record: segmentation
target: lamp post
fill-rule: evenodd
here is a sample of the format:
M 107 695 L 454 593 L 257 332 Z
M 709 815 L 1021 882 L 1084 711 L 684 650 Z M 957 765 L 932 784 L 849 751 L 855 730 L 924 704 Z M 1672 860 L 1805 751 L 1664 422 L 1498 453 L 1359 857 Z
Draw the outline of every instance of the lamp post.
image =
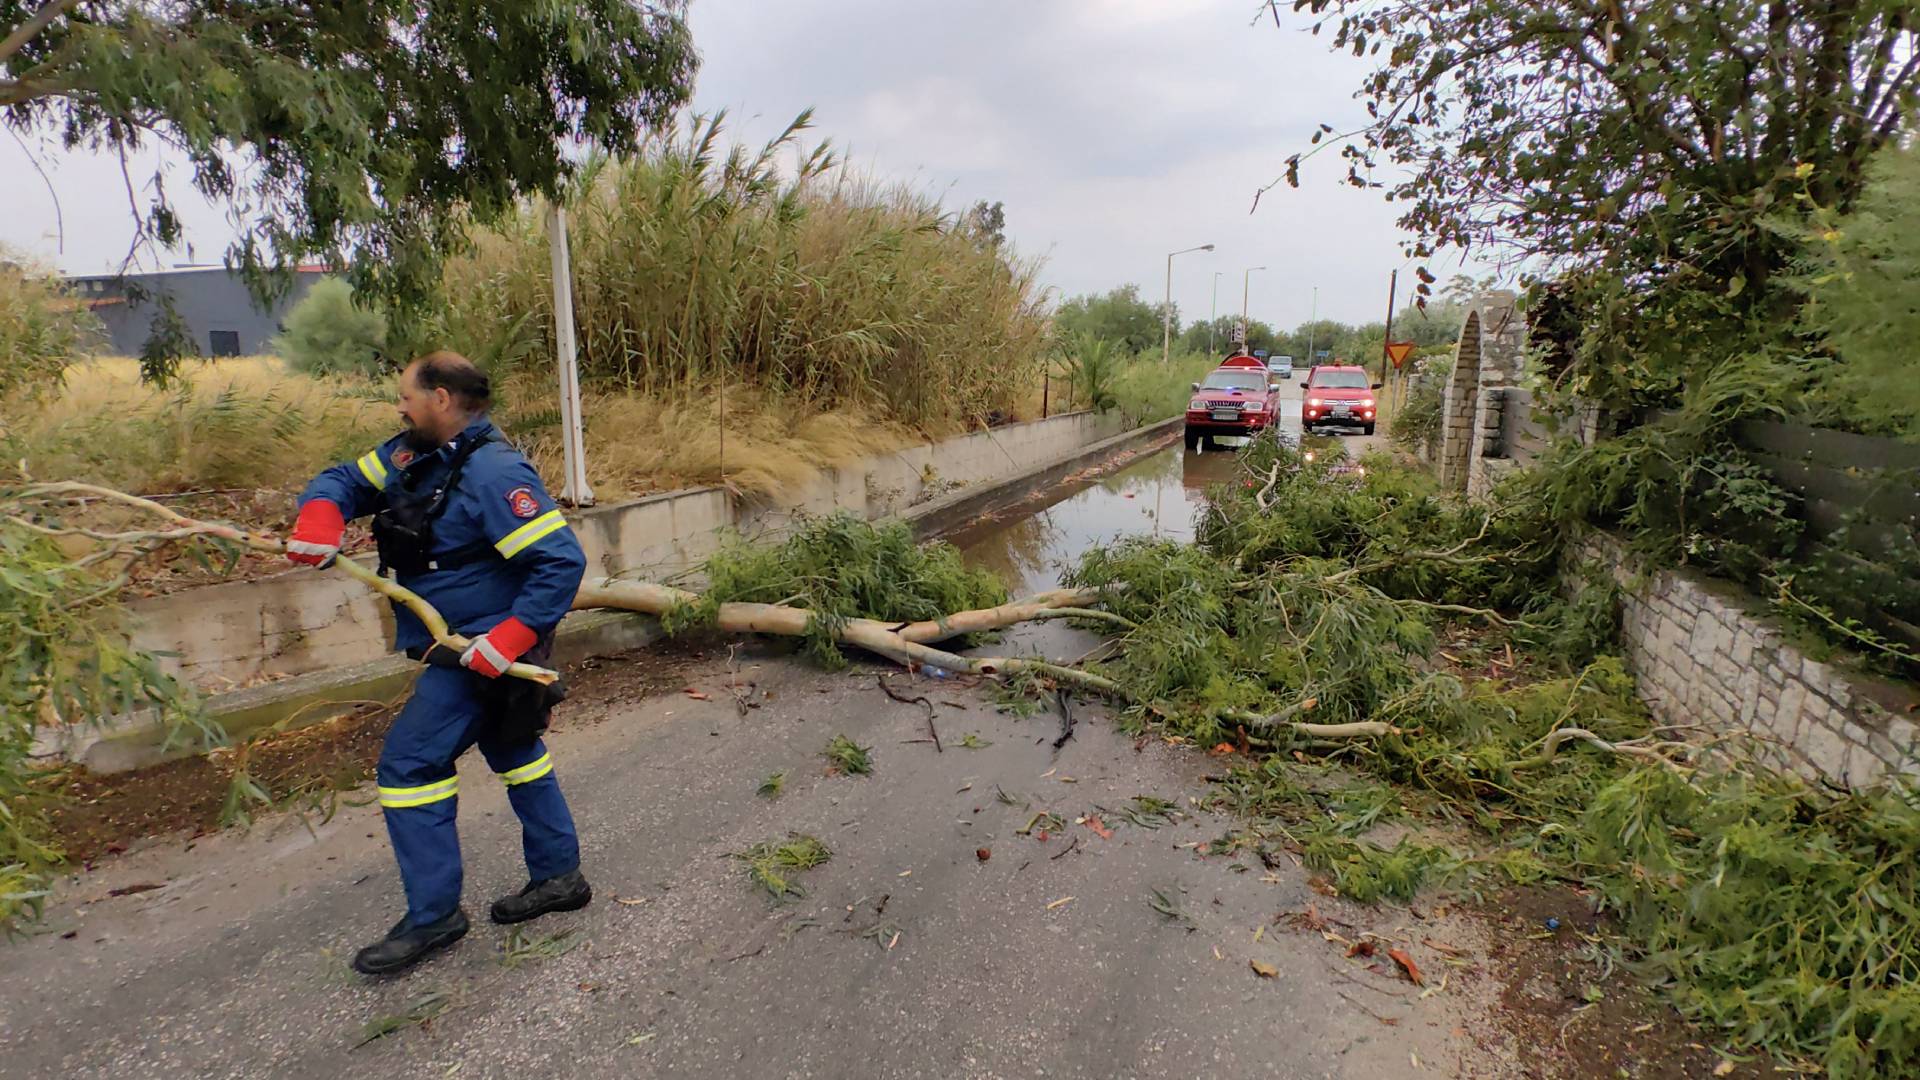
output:
M 1243 337 L 1240 347 L 1250 352 L 1250 327 L 1249 312 L 1250 278 L 1251 273 L 1268 269 L 1264 266 L 1246 268 L 1243 274 L 1243 305 L 1241 325 Z
M 1209 327 L 1209 358 L 1217 355 L 1215 341 L 1217 326 L 1218 300 L 1218 289 L 1219 281 L 1224 272 L 1214 271 L 1212 309 Z
M 1169 253 L 1167 257 L 1166 286 L 1165 298 L 1163 306 L 1163 365 L 1170 364 L 1171 316 L 1171 282 L 1172 264 L 1174 256 L 1195 251 L 1213 251 L 1215 246 L 1210 243 Z

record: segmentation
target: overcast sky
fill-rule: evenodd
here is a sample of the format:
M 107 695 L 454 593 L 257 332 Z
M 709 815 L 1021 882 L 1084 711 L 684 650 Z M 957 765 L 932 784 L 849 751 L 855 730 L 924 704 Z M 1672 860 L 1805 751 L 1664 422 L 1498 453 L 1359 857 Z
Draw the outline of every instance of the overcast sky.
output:
M 1005 202 L 1008 234 L 1022 253 L 1044 259 L 1042 280 L 1068 296 L 1134 281 L 1150 299 L 1163 294 L 1167 252 L 1211 242 L 1218 250 L 1176 258 L 1172 291 L 1185 319 L 1209 314 L 1217 270 L 1221 313 L 1239 310 L 1244 268 L 1265 265 L 1251 280 L 1251 314 L 1288 328 L 1306 319 L 1316 284 L 1321 316 L 1362 322 L 1383 316 L 1389 271 L 1400 266 L 1402 306 L 1412 287 L 1391 206 L 1380 193 L 1343 186 L 1344 163 L 1330 150 L 1305 165 L 1300 189 L 1276 188 L 1248 215 L 1254 192 L 1283 172 L 1286 156 L 1305 147 L 1318 122 L 1350 123 L 1363 113 L 1350 96 L 1367 66 L 1331 52 L 1283 2 L 1280 29 L 1254 0 L 978 0 L 903 4 L 896 0 L 694 0 L 690 19 L 702 61 L 694 108 L 729 110 L 739 139 L 762 142 L 808 105 L 817 108 L 814 138 L 828 138 L 866 172 L 918 185 L 959 209 L 980 198 Z M 52 199 L 17 141 L 0 138 L 0 242 L 77 273 L 116 269 L 130 236 L 124 187 L 117 161 L 42 144 L 35 151 L 61 193 L 66 249 L 57 252 Z M 222 210 L 195 203 L 182 172 L 175 179 L 197 261 L 218 260 L 230 234 Z M 133 163 L 136 183 L 152 172 L 152 160 Z

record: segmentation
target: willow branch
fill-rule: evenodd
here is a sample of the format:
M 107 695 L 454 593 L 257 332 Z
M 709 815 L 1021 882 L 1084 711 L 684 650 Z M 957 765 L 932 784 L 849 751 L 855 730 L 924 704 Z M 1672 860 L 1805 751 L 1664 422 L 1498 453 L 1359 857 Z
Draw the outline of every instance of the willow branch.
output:
M 73 482 L 31 484 L 17 493 L 23 498 L 55 498 L 70 501 L 100 499 L 125 505 L 160 517 L 176 525 L 174 529 L 149 532 L 104 533 L 94 530 L 57 528 L 21 521 L 42 533 L 78 535 L 115 544 L 155 541 L 169 542 L 203 537 L 223 540 L 258 551 L 285 554 L 285 543 L 275 538 L 228 525 L 194 519 L 152 500 L 103 487 Z M 438 611 L 417 593 L 383 577 L 354 560 L 335 557 L 332 565 L 393 602 L 403 605 L 417 617 L 437 644 L 461 653 L 472 643 L 464 636 L 453 632 Z M 505 674 L 543 684 L 555 682 L 559 673 L 533 664 L 513 663 Z

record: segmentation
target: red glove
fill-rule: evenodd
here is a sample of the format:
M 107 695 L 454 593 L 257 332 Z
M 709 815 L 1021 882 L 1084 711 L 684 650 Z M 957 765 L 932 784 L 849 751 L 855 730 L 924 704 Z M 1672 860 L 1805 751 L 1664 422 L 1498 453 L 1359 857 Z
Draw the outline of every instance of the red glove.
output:
M 489 678 L 496 678 L 502 675 L 513 662 L 535 644 L 538 638 L 534 631 L 514 617 L 509 617 L 486 634 L 473 640 L 460 657 L 461 664 L 473 671 Z
M 313 499 L 302 506 L 286 549 L 287 558 L 292 562 L 321 567 L 339 553 L 345 529 L 345 521 L 341 510 L 335 503 L 322 499 Z

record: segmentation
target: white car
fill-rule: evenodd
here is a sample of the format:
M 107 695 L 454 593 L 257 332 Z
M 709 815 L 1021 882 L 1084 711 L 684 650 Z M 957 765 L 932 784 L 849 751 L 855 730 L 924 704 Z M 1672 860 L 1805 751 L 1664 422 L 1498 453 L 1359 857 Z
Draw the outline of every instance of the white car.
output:
M 1291 379 L 1293 367 L 1292 356 L 1273 356 L 1268 359 L 1267 365 L 1270 375 L 1283 379 Z

